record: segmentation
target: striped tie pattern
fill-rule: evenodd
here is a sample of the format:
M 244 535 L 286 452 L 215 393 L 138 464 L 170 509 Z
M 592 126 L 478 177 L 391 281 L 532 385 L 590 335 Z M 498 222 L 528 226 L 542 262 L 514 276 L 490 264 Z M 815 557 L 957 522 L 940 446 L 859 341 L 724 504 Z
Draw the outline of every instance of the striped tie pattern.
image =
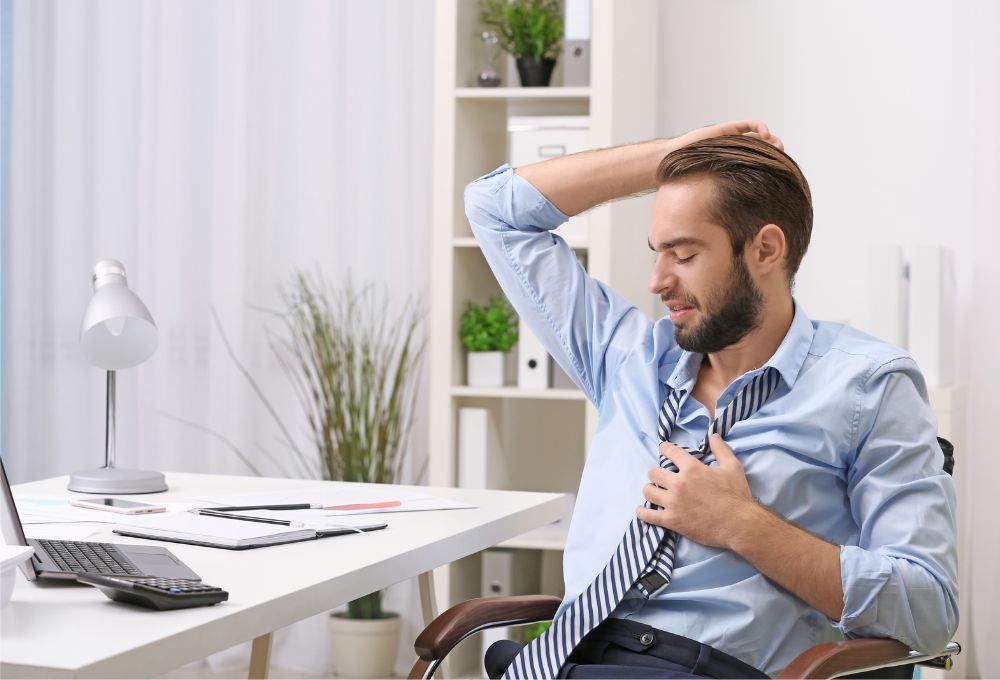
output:
M 642 521 L 636 517 L 631 522 L 609 563 L 577 599 L 556 618 L 545 632 L 523 648 L 504 674 L 503 678 L 556 678 L 561 667 L 576 645 L 613 611 L 633 586 L 647 598 L 662 592 L 670 583 L 678 534 L 674 532 Z M 776 369 L 768 367 L 749 381 L 736 397 L 712 423 L 701 446 L 697 450 L 684 449 L 706 465 L 714 461 L 708 442 L 710 435 L 718 433 L 725 439 L 734 423 L 752 416 L 768 399 L 778 384 L 780 375 Z M 676 420 L 682 395 L 668 388 L 668 393 L 659 414 L 658 433 L 661 441 L 669 441 Z M 661 456 L 660 466 L 670 471 L 676 471 L 676 465 Z M 646 507 L 659 509 L 647 501 Z

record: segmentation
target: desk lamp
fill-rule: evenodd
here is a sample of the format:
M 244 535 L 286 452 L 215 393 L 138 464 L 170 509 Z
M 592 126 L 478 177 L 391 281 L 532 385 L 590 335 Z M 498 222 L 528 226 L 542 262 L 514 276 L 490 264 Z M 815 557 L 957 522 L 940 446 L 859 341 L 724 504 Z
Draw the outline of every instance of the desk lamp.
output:
M 81 345 L 90 364 L 107 370 L 106 416 L 106 458 L 104 468 L 73 473 L 67 488 L 72 491 L 103 494 L 128 494 L 162 492 L 167 489 L 164 475 L 158 472 L 135 470 L 115 467 L 115 443 L 116 373 L 118 369 L 133 367 L 147 360 L 154 352 L 158 343 L 158 332 L 154 321 L 145 305 L 128 287 L 123 265 L 115 260 L 102 260 L 95 265 L 93 276 L 94 293 L 85 312 L 81 329 Z

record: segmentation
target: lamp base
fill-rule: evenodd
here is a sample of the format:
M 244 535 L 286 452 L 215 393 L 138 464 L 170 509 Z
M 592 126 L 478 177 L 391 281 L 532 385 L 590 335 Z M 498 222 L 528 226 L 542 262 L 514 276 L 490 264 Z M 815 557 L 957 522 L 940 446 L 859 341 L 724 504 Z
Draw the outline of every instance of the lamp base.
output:
M 80 471 L 72 474 L 67 488 L 71 491 L 100 494 L 137 494 L 163 492 L 168 488 L 163 474 L 158 472 L 119 468 L 101 468 L 92 470 Z

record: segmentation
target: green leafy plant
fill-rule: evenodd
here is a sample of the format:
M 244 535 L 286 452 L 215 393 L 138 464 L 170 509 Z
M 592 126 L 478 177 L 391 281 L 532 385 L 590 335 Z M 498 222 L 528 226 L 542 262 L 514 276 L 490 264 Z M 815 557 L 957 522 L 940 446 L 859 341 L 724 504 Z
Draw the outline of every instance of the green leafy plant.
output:
M 561 48 L 560 41 L 563 35 L 563 13 L 558 0 L 483 0 L 481 6 L 481 22 L 497 35 L 499 47 L 517 58 L 556 58 Z
M 407 299 L 403 308 L 411 310 L 408 314 L 392 315 L 386 298 L 369 285 L 356 289 L 349 278 L 340 290 L 327 286 L 320 276 L 297 272 L 290 283 L 280 289 L 284 310 L 265 310 L 280 320 L 283 333 L 269 332 L 271 349 L 292 384 L 305 413 L 313 449 L 302 447 L 279 415 L 267 395 L 235 353 L 215 308 L 209 307 L 224 348 L 280 430 L 281 439 L 292 455 L 280 458 L 261 448 L 264 454 L 284 475 L 353 482 L 394 483 L 400 478 L 404 450 L 411 428 L 425 341 L 422 328 L 424 311 Z M 381 590 L 348 603 L 348 618 L 383 619 Z M 217 438 L 257 475 L 263 474 L 237 446 L 222 434 L 196 422 L 161 411 L 163 416 Z M 424 469 L 415 474 L 418 480 L 423 477 Z
M 551 626 L 552 622 L 550 621 L 542 621 L 524 626 L 523 631 L 524 644 L 528 644 L 546 631 Z
M 324 480 L 394 484 L 399 478 L 403 460 L 402 448 L 410 432 L 417 390 L 417 375 L 424 347 L 421 330 L 422 314 L 408 303 L 409 314 L 392 317 L 386 299 L 369 285 L 356 290 L 349 281 L 340 291 L 328 288 L 320 278 L 299 272 L 282 294 L 286 310 L 281 316 L 285 334 L 272 337 L 272 349 L 293 385 L 304 411 Z M 348 603 L 348 617 L 366 619 L 383 618 L 381 590 Z
M 502 295 L 493 296 L 487 306 L 480 306 L 469 301 L 466 311 L 461 316 L 459 333 L 460 339 L 465 348 L 471 352 L 499 351 L 508 352 L 517 340 L 517 319 L 514 311 Z

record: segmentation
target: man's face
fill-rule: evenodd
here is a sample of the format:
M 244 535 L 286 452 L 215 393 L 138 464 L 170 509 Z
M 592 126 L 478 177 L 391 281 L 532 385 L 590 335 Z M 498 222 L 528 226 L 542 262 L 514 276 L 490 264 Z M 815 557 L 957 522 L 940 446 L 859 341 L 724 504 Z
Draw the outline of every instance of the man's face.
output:
M 704 178 L 663 185 L 656 194 L 648 241 L 656 254 L 649 284 L 650 291 L 658 295 L 668 308 L 678 344 L 686 350 L 703 354 L 717 352 L 738 342 L 760 324 L 763 307 L 763 295 L 752 279 L 742 255 L 734 256 L 727 232 L 713 221 L 707 208 L 714 195 L 714 186 L 710 179 Z

